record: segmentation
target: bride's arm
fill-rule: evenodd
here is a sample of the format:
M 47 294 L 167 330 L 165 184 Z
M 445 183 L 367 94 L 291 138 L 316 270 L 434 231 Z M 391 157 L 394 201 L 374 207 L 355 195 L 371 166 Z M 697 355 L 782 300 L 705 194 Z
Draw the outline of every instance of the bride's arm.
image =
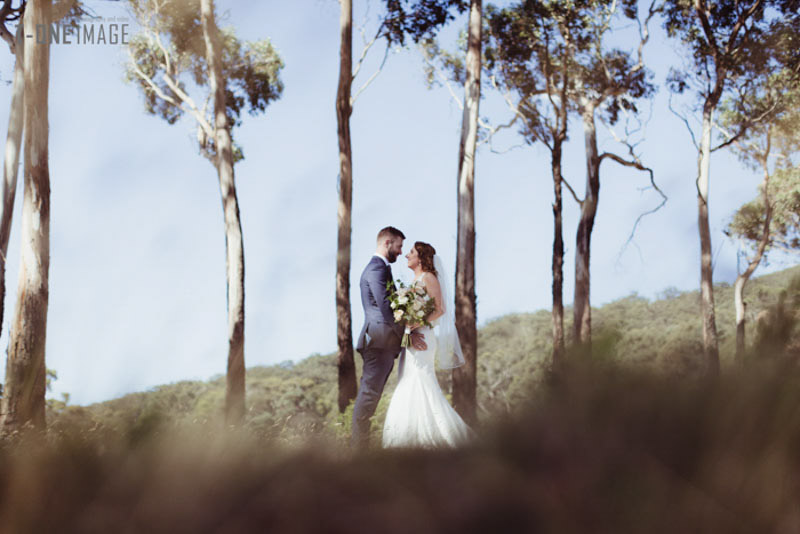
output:
M 435 309 L 426 317 L 427 321 L 431 323 L 440 317 L 445 314 L 444 304 L 442 301 L 441 287 L 437 277 L 431 273 L 426 272 L 423 276 L 425 277 L 425 286 L 429 295 L 434 299 L 435 305 Z

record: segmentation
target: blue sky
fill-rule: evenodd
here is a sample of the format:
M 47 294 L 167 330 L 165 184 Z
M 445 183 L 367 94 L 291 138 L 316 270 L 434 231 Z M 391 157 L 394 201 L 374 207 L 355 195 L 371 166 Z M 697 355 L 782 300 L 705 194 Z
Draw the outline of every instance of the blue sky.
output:
M 205 379 L 224 372 L 227 354 L 224 237 L 216 170 L 197 153 L 193 124 L 187 117 L 173 126 L 145 113 L 138 89 L 123 82 L 125 48 L 111 45 L 54 45 L 51 54 L 50 118 L 51 220 L 50 308 L 48 318 L 47 366 L 59 372 L 51 396 L 69 392 L 72 403 L 89 403 L 183 379 Z M 217 1 L 225 25 L 233 25 L 243 40 L 270 39 L 285 61 L 283 97 L 257 117 L 246 116 L 234 135 L 247 156 L 235 169 L 243 226 L 246 268 L 246 366 L 267 365 L 336 350 L 334 291 L 338 157 L 334 103 L 338 73 L 338 1 Z M 433 243 L 453 273 L 456 227 L 456 172 L 461 113 L 445 88 L 426 88 L 419 52 L 411 48 L 392 52 L 383 72 L 356 102 L 352 120 L 354 172 L 352 273 L 354 330 L 359 331 L 363 317 L 356 283 L 373 250 L 376 231 L 389 223 L 402 229 L 408 238 L 404 253 L 415 239 Z M 699 246 L 696 228 L 696 154 L 683 124 L 667 111 L 667 91 L 662 87 L 654 99 L 652 117 L 640 152 L 669 198 L 667 206 L 642 221 L 633 246 L 622 248 L 637 216 L 660 202 L 643 175 L 606 162 L 602 165 L 600 203 L 592 244 L 592 303 L 597 306 L 635 292 L 652 298 L 669 286 L 691 291 L 699 286 Z M 547 149 L 527 146 L 499 155 L 481 147 L 476 164 L 476 284 L 480 325 L 505 314 L 549 309 L 551 296 L 552 190 Z M 728 154 L 718 153 L 712 159 L 711 215 L 716 281 L 732 281 L 736 275 L 736 246 L 721 233 L 734 210 L 755 195 L 759 178 Z M 7 309 L 0 345 L 6 347 L 18 274 L 20 186 L 9 250 Z M 660 86 L 670 65 L 680 62 L 679 50 L 657 27 L 647 54 Z M 565 176 L 582 195 L 584 175 L 583 137 L 576 121 L 565 157 Z M 565 301 L 571 302 L 577 206 L 565 196 Z M 96 0 L 86 1 L 102 17 L 126 17 L 124 5 Z M 505 120 L 497 95 L 488 95 L 480 113 L 490 119 Z M 7 51 L 0 57 L 0 76 L 9 80 L 14 60 Z M 497 139 L 498 148 L 520 143 L 513 131 Z M 356 86 L 373 71 L 379 50 L 375 50 Z M 365 3 L 355 0 L 356 25 L 364 20 Z M 10 102 L 10 85 L 1 84 L 0 102 Z M 395 276 L 409 276 L 401 260 L 394 267 Z M 0 123 L 7 124 L 8 106 L 0 106 Z M 776 261 L 760 274 L 789 265 Z M 600 150 L 614 146 L 605 135 Z M 356 55 L 362 48 L 356 31 Z

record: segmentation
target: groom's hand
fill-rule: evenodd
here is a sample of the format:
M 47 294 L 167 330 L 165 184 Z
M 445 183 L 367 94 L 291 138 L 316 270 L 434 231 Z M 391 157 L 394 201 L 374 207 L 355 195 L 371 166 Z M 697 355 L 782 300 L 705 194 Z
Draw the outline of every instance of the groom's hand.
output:
M 419 351 L 423 351 L 427 350 L 427 345 L 424 340 L 424 335 L 418 332 L 411 332 L 410 336 L 411 344 L 413 348 Z

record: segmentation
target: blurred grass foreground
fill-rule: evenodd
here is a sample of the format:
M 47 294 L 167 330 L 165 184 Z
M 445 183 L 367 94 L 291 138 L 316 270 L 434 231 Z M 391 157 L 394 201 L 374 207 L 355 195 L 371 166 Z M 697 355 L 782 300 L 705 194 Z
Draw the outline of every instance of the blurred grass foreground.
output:
M 289 366 L 254 374 L 248 395 L 251 412 L 246 426 L 236 430 L 223 427 L 215 417 L 202 418 L 212 387 L 209 383 L 183 384 L 179 390 L 160 390 L 90 407 L 51 404 L 47 435 L 15 435 L 0 445 L 0 533 L 79 532 L 227 533 L 250 532 L 307 533 L 379 532 L 383 533 L 634 532 L 800 532 L 800 346 L 797 329 L 800 285 L 793 281 L 780 291 L 765 291 L 757 333 L 750 342 L 748 357 L 741 362 L 725 361 L 720 378 L 708 379 L 699 364 L 703 358 L 689 339 L 655 355 L 640 343 L 640 358 L 629 355 L 630 326 L 615 302 L 598 311 L 598 318 L 615 328 L 598 331 L 593 356 L 572 355 L 564 371 L 554 377 L 530 362 L 527 382 L 504 382 L 496 358 L 534 358 L 538 348 L 525 348 L 524 333 L 505 336 L 506 349 L 492 339 L 492 323 L 482 330 L 481 421 L 478 440 L 460 450 L 373 450 L 358 454 L 347 447 L 348 419 L 328 409 L 328 390 L 335 377 L 315 381 L 310 371 L 297 378 Z M 274 405 L 266 406 L 255 389 L 270 388 Z M 310 358 L 314 369 L 328 367 L 327 357 Z M 536 314 L 503 325 L 536 323 Z M 635 317 L 642 317 L 641 301 L 634 299 Z M 295 417 L 272 416 L 282 410 L 294 410 Z M 657 303 L 646 303 L 657 322 Z M 674 307 L 678 295 L 663 299 Z M 489 379 L 501 382 L 492 391 Z M 497 396 L 499 388 L 513 396 Z M 682 324 L 678 314 L 670 324 Z

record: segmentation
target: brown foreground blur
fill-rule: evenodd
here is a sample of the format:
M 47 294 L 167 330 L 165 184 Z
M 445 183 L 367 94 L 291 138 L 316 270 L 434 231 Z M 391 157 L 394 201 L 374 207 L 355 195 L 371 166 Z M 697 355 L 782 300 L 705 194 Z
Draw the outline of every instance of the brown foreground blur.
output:
M 591 363 L 579 363 L 531 397 L 530 405 L 508 420 L 483 422 L 478 442 L 458 451 L 372 451 L 356 455 L 340 440 L 313 438 L 294 448 L 257 439 L 253 434 L 204 425 L 178 431 L 156 424 L 117 434 L 54 428 L 47 436 L 16 437 L 0 449 L 0 533 L 147 533 L 254 532 L 309 533 L 379 532 L 383 533 L 636 532 L 800 532 L 800 374 L 794 357 L 761 358 L 712 382 L 696 378 L 669 378 L 616 365 L 596 353 Z

